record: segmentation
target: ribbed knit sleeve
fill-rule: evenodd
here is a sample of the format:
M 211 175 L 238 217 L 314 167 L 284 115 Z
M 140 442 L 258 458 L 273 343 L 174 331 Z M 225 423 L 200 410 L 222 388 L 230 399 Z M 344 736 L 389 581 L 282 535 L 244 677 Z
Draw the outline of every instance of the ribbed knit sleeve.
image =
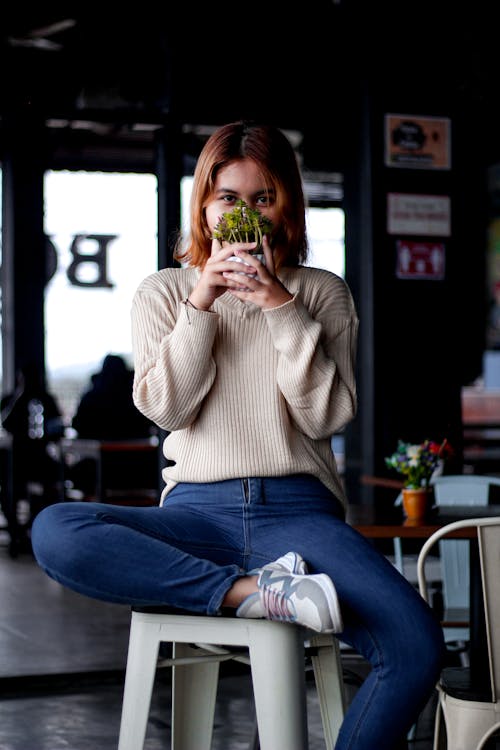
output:
M 194 284 L 194 279 L 189 283 L 192 272 L 186 271 L 176 276 L 164 271 L 145 280 L 135 294 L 132 309 L 132 333 L 135 373 L 133 395 L 137 408 L 160 427 L 169 431 L 180 429 L 192 422 L 213 382 L 215 375 L 215 365 L 212 355 L 213 342 L 218 323 L 216 314 L 188 308 L 182 301 L 188 296 Z M 172 281 L 182 282 L 179 286 Z
M 297 426 L 312 438 L 325 438 L 342 429 L 355 416 L 357 405 L 356 386 L 354 376 L 354 366 L 356 354 L 358 323 L 350 290 L 341 278 L 317 269 L 311 269 L 305 276 L 301 294 L 306 300 L 315 297 L 311 312 L 307 309 L 298 293 L 289 303 L 265 312 L 266 317 L 275 347 L 280 354 L 277 375 L 277 379 L 291 415 Z

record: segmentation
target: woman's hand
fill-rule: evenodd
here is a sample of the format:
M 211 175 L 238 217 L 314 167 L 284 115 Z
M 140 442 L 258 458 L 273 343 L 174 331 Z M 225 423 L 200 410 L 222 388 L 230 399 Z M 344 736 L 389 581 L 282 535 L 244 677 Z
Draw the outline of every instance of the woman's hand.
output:
M 292 294 L 284 287 L 275 274 L 275 269 L 273 255 L 267 237 L 264 237 L 263 246 L 265 261 L 265 265 L 252 255 L 244 250 L 249 246 L 232 244 L 232 253 L 243 260 L 247 265 L 245 273 L 251 273 L 250 265 L 254 272 L 249 278 L 231 270 L 223 270 L 224 279 L 229 282 L 228 290 L 236 297 L 244 301 L 250 301 L 264 310 L 280 306 L 293 298 Z
M 225 292 L 228 291 L 239 299 L 252 302 L 262 309 L 269 309 L 279 306 L 292 299 L 292 295 L 288 292 L 275 275 L 273 255 L 266 236 L 263 243 L 265 266 L 249 252 L 256 249 L 256 243 L 225 243 L 221 246 L 218 240 L 213 239 L 211 255 L 202 272 L 198 283 L 188 297 L 193 306 L 201 310 L 209 310 L 214 301 Z M 246 265 L 228 259 L 232 256 L 238 256 Z
M 211 255 L 203 269 L 198 283 L 189 296 L 190 303 L 200 310 L 209 310 L 215 300 L 234 285 L 232 277 L 236 276 L 240 282 L 245 281 L 239 285 L 241 289 L 247 288 L 246 283 L 248 277 L 242 275 L 240 270 L 239 278 L 236 272 L 230 273 L 230 278 L 225 277 L 225 273 L 230 272 L 236 268 L 245 268 L 245 273 L 257 273 L 253 270 L 235 261 L 229 261 L 228 258 L 241 251 L 245 257 L 251 257 L 247 251 L 255 250 L 256 243 L 221 243 L 213 238 L 212 243 Z

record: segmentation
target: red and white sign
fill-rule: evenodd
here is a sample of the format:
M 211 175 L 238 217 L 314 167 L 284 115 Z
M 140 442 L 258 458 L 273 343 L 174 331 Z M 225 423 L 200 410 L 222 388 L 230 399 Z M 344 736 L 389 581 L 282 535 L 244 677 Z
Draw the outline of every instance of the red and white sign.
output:
M 398 240 L 396 244 L 397 252 L 396 277 L 403 279 L 423 279 L 440 280 L 444 278 L 445 272 L 445 247 L 444 243 L 429 242 L 421 242 Z

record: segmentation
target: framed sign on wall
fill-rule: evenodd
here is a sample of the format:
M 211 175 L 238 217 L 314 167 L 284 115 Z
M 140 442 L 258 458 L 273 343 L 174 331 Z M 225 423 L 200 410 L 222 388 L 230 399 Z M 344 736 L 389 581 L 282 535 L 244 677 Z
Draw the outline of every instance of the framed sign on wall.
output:
M 449 118 L 430 117 L 393 114 L 385 114 L 385 166 L 410 169 L 447 170 L 451 169 L 451 127 Z

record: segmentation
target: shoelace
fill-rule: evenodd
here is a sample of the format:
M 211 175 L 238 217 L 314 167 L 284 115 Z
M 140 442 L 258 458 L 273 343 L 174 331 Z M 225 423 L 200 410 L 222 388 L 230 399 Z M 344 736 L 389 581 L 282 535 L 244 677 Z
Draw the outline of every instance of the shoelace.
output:
M 293 617 L 290 611 L 286 595 L 283 591 L 277 591 L 270 587 L 265 586 L 261 589 L 262 599 L 262 603 L 269 619 L 284 621 L 293 621 Z

